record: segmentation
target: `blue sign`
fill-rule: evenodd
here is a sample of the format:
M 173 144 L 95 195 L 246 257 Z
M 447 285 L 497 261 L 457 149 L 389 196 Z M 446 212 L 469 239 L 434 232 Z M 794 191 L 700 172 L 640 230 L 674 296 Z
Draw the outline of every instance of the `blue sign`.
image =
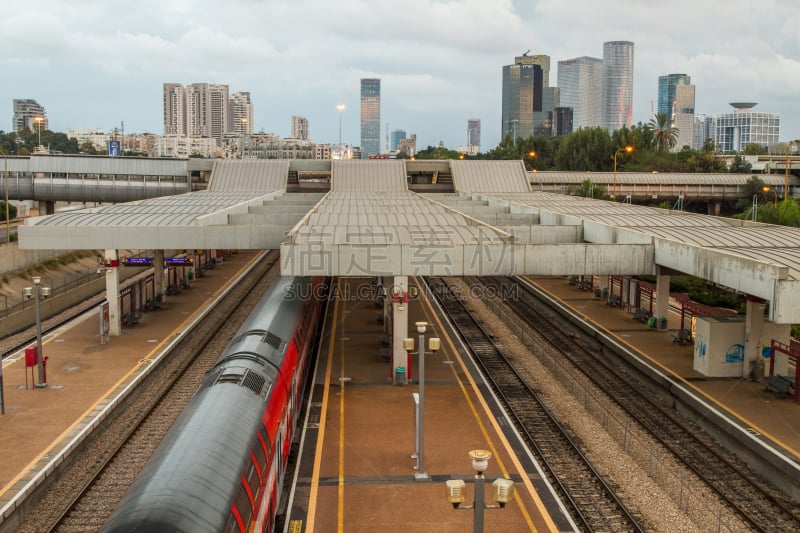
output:
M 152 263 L 152 257 L 129 257 L 124 260 L 125 266 L 150 266 Z
M 166 259 L 166 264 L 183 265 L 188 265 L 193 263 L 193 259 L 188 257 L 172 257 Z
M 113 156 L 121 156 L 121 142 L 117 140 L 110 140 L 108 143 L 108 155 Z

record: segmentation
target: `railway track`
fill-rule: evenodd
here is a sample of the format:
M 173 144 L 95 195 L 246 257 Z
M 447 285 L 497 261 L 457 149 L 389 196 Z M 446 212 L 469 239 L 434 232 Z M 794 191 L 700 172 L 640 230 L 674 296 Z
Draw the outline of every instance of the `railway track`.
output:
M 796 506 L 696 426 L 685 421 L 668 405 L 662 404 L 644 385 L 633 382 L 628 374 L 619 367 L 609 363 L 611 359 L 599 342 L 573 329 L 564 329 L 568 322 L 564 320 L 553 320 L 553 308 L 527 284 L 522 284 L 515 278 L 466 279 L 469 284 L 484 283 L 491 293 L 502 294 L 513 284 L 516 297 L 505 299 L 503 305 L 507 306 L 546 342 L 549 350 L 556 351 L 560 360 L 570 362 L 572 367 L 594 383 L 612 401 L 623 409 L 633 421 L 657 439 L 660 445 L 686 466 L 725 502 L 748 527 L 756 531 L 800 531 L 800 518 Z
M 445 310 L 464 341 L 467 343 L 497 394 L 505 404 L 518 429 L 535 453 L 549 475 L 551 483 L 559 491 L 563 501 L 569 508 L 574 520 L 586 531 L 645 531 L 644 525 L 623 504 L 601 474 L 595 470 L 576 444 L 516 371 L 505 356 L 502 349 L 478 323 L 464 306 L 462 300 L 451 290 L 444 278 L 426 278 L 428 287 Z
M 57 479 L 17 531 L 22 532 L 94 532 L 100 528 L 186 404 L 191 398 L 220 354 L 279 272 L 277 252 L 268 252 L 244 278 L 215 305 L 214 309 L 195 328 L 196 333 L 186 336 L 136 390 L 106 425 L 98 429 L 98 434 L 87 440 L 87 446 L 64 463 L 64 470 L 56 475 Z

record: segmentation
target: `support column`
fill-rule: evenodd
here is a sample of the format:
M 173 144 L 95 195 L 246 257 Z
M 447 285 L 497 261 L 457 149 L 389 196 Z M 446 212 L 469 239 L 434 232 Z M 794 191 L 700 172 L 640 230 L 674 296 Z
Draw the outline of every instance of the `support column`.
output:
M 655 297 L 656 303 L 654 312 L 654 316 L 657 317 L 656 322 L 656 327 L 658 331 L 666 331 L 668 327 L 669 297 L 670 277 L 668 274 L 662 274 L 658 266 L 656 280 L 656 293 Z
M 109 336 L 120 336 L 122 328 L 119 292 L 119 263 L 117 250 L 112 250 L 108 249 L 104 251 L 104 263 L 106 279 L 106 296 L 109 306 Z
M 768 346 L 770 341 L 764 338 L 764 320 L 765 303 L 762 299 L 748 297 L 746 304 L 745 333 L 745 343 L 744 358 L 742 362 L 742 377 L 748 377 L 753 369 L 756 361 L 758 360 L 761 354 L 762 345 L 765 341 Z
M 406 351 L 403 347 L 403 340 L 408 337 L 408 276 L 395 276 L 389 292 L 389 298 L 391 298 L 392 314 L 392 371 L 395 384 L 403 384 L 407 383 L 408 370 L 408 356 Z M 402 369 L 402 375 L 405 377 L 403 383 L 398 382 L 398 369 Z
M 39 216 L 50 215 L 55 213 L 55 201 L 38 201 L 38 208 Z
M 156 249 L 153 256 L 154 282 L 154 288 L 156 295 L 161 295 L 161 302 L 165 302 L 164 279 L 164 250 Z
M 598 275 L 599 284 L 598 282 L 598 288 L 600 291 L 601 297 L 607 301 L 610 295 L 610 275 Z

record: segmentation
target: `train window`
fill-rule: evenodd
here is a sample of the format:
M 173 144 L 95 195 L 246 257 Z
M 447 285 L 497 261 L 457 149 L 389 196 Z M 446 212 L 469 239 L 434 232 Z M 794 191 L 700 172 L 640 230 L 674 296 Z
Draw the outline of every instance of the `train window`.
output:
M 252 462 L 251 462 L 246 470 L 244 477 L 249 485 L 250 491 L 250 495 L 252 498 L 254 508 L 257 507 L 255 503 L 258 499 L 261 484 L 257 469 L 255 467 Z
M 259 431 L 258 436 L 261 443 L 263 447 L 265 453 L 268 457 L 271 448 L 271 444 L 267 433 L 265 428 L 263 426 Z
M 266 456 L 265 450 L 261 442 L 257 442 L 253 448 L 253 453 L 254 459 L 260 471 L 264 472 L 266 468 L 267 457 Z
M 251 497 L 246 486 L 242 484 L 234 500 L 234 504 L 238 512 L 245 527 L 245 530 L 247 530 L 253 515 L 253 510 Z
M 231 513 L 228 518 L 227 522 L 222 531 L 224 533 L 245 533 L 245 528 L 241 522 L 241 518 L 235 506 L 231 506 Z

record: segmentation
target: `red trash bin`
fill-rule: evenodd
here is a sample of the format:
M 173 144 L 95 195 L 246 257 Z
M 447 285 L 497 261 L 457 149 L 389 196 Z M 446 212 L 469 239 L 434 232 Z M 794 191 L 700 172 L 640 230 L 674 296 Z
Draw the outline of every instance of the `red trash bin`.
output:
M 38 363 L 38 351 L 36 346 L 32 346 L 25 349 L 25 361 L 26 367 L 35 367 Z

